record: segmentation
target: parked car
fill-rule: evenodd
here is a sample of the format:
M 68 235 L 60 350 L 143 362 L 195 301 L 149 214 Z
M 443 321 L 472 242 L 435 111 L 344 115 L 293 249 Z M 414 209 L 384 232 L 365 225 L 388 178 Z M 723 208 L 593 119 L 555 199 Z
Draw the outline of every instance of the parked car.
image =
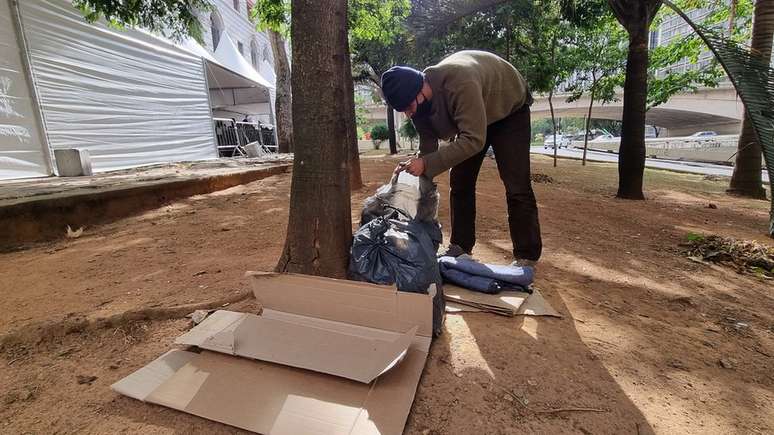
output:
M 567 148 L 571 144 L 572 140 L 570 136 L 560 134 L 556 134 L 556 140 L 558 144 L 559 148 Z M 545 138 L 543 144 L 545 149 L 554 148 L 555 144 L 554 143 L 554 134 L 548 134 Z
M 596 137 L 589 141 L 589 143 L 609 142 L 613 142 L 617 140 L 620 140 L 620 138 L 607 133 L 605 133 Z
M 699 131 L 689 136 L 691 137 L 699 139 L 704 138 L 710 138 L 718 135 L 717 134 L 717 133 L 713 131 Z

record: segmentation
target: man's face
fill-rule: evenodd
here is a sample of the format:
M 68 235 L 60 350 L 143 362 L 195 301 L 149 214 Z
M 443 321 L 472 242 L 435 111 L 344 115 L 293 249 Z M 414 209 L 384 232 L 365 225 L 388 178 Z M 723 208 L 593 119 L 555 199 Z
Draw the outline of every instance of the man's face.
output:
M 420 91 L 415 98 L 411 103 L 402 113 L 408 117 L 412 118 L 416 112 L 417 106 L 425 101 L 425 95 Z

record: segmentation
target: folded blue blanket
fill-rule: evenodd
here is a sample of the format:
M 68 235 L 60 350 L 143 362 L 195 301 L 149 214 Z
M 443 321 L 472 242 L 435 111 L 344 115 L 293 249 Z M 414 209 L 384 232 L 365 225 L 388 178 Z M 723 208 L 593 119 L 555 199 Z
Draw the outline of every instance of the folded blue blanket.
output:
M 496 294 L 503 290 L 511 290 L 528 291 L 534 277 L 534 270 L 530 267 L 522 267 L 484 264 L 465 257 L 450 257 L 446 256 L 438 259 L 441 274 L 445 281 L 472 290 L 490 294 Z

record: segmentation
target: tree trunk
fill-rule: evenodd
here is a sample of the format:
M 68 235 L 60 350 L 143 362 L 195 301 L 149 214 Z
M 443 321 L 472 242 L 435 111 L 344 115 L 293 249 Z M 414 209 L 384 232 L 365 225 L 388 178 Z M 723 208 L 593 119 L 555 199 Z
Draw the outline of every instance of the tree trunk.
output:
M 343 40 L 338 42 L 345 48 L 346 54 L 341 62 L 345 63 L 345 74 L 342 78 L 342 82 L 345 83 L 347 93 L 346 102 L 346 123 L 348 150 L 349 184 L 351 190 L 359 190 L 363 185 L 359 158 L 359 154 L 354 97 L 354 83 L 351 70 L 351 60 L 350 56 L 348 35 L 345 31 L 343 34 Z
M 735 25 L 737 6 L 737 0 L 730 0 L 729 11 L 728 32 L 729 36 L 733 35 Z
M 618 192 L 616 196 L 620 198 L 644 200 L 643 187 L 643 181 L 645 162 L 645 134 L 647 87 L 648 49 L 648 20 L 644 19 L 637 25 L 632 25 L 627 29 L 629 33 L 629 42 L 623 100 L 622 128 L 618 162 L 619 182 Z
M 388 104 L 386 104 L 387 110 L 387 123 L 389 134 L 389 144 L 390 154 L 397 154 L 397 147 L 396 132 L 394 115 L 394 111 L 392 107 Z
M 296 143 L 289 212 L 287 235 L 283 252 L 275 270 L 282 272 L 291 272 L 344 278 L 346 274 L 351 240 L 351 215 L 348 159 L 354 134 L 347 131 L 354 122 L 354 105 L 352 83 L 342 79 L 350 74 L 347 38 L 347 0 L 332 0 L 325 2 L 314 0 L 292 0 L 292 17 L 293 63 L 292 86 L 295 91 L 293 102 L 293 122 L 299 129 L 294 132 Z M 336 78 L 321 86 L 320 77 Z
M 585 127 L 584 144 L 582 160 L 582 165 L 584 166 L 586 165 L 588 138 L 590 127 L 592 109 L 594 102 L 594 85 L 592 85 L 590 93 L 590 102 L 586 119 Z
M 291 77 L 291 71 L 285 47 L 285 43 L 280 34 L 272 30 L 268 30 L 269 39 L 273 54 L 276 79 L 275 111 L 276 117 L 276 130 L 278 142 L 278 151 L 281 153 L 293 152 L 293 139 Z
M 557 138 L 556 129 L 557 131 L 556 120 L 552 101 L 553 93 L 553 88 L 549 92 L 548 99 L 550 110 L 553 129 L 553 145 L 554 149 L 553 158 L 553 166 L 557 168 L 557 153 L 558 155 L 557 148 L 558 150 L 557 142 Z
M 558 144 L 557 143 L 557 128 L 556 121 L 552 99 L 553 97 L 554 88 L 556 87 L 556 75 L 552 79 L 551 90 L 550 88 L 548 99 L 550 110 L 552 122 L 553 130 L 553 145 L 554 149 L 553 158 L 553 166 L 557 167 Z M 557 44 L 557 37 L 555 33 L 552 38 L 551 49 L 551 61 L 552 65 L 555 61 L 555 57 Z
M 749 117 L 745 115 L 738 144 L 738 150 L 735 161 L 734 169 L 728 190 L 729 194 L 759 199 L 766 199 L 765 190 L 762 186 L 761 168 L 762 156 L 762 150 L 755 134 Z M 772 40 L 774 36 L 774 2 L 765 0 L 758 0 L 755 4 L 751 46 L 751 53 L 760 55 L 765 63 L 770 64 L 772 48 Z

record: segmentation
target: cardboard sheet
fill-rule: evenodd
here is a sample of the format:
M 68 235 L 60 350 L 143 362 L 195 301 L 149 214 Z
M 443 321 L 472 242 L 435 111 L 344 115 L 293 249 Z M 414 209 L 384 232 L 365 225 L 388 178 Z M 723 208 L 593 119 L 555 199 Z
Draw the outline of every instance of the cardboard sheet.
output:
M 532 294 L 523 292 L 505 291 L 495 295 L 491 295 L 472 291 L 456 286 L 446 284 L 443 289 L 447 303 L 453 304 L 448 312 L 478 312 L 483 311 L 505 316 L 525 315 L 536 316 L 545 316 L 562 317 L 542 296 L 536 288 Z
M 446 313 L 454 314 L 464 312 L 484 312 L 484 310 L 469 306 L 468 306 L 447 300 L 445 309 Z
M 251 272 L 247 274 L 252 284 L 255 297 L 265 309 L 358 325 L 402 333 L 418 325 L 417 335 L 432 337 L 432 310 L 432 299 L 427 295 L 399 291 L 393 286 L 376 285 L 368 283 L 295 274 L 261 273 Z
M 297 275 L 251 274 L 255 293 L 265 309 L 261 316 L 222 312 L 184 336 L 183 341 L 198 342 L 214 348 L 219 352 L 204 350 L 200 354 L 179 350 L 171 351 L 113 385 L 115 391 L 136 399 L 165 406 L 244 429 L 265 434 L 402 434 L 430 346 L 432 315 L 432 301 L 429 295 L 399 292 L 391 287 Z M 221 353 L 262 352 L 267 350 L 244 347 L 243 339 L 262 328 L 278 330 L 284 327 L 289 335 L 262 337 L 285 358 L 299 356 L 287 349 L 303 350 L 310 344 L 290 343 L 298 332 L 318 328 L 317 337 L 327 336 L 335 342 L 327 353 L 322 346 L 310 350 L 322 358 L 314 363 L 338 370 L 335 366 L 351 367 L 356 363 L 340 360 L 335 347 L 349 340 L 357 346 L 362 346 L 366 338 L 378 347 L 392 351 L 403 347 L 403 340 L 415 333 L 402 359 L 369 383 L 353 381 L 354 371 L 345 373 L 345 377 Z M 367 376 L 381 368 L 381 361 L 377 368 L 369 367 L 356 376 Z M 382 355 L 376 360 L 385 361 L 391 357 Z M 251 323 L 263 316 L 258 324 Z
M 282 365 L 267 363 L 205 351 L 200 354 L 179 350 L 171 351 L 144 368 L 144 374 L 137 372 L 125 379 L 138 378 L 124 384 L 122 394 L 258 433 L 274 435 L 319 434 L 401 434 L 403 429 L 426 358 L 426 353 L 412 348 L 400 365 L 370 384 L 355 382 L 328 375 L 296 369 Z M 190 361 L 172 374 L 165 368 L 183 358 Z M 132 389 L 138 385 L 148 385 L 146 379 L 153 379 L 154 390 L 145 396 L 145 388 Z
M 416 326 L 403 334 L 327 320 L 323 320 L 265 309 L 262 315 L 217 311 L 199 325 L 176 340 L 177 344 L 197 346 L 201 348 L 335 375 L 365 383 L 369 383 L 396 364 L 406 353 L 417 331 Z

